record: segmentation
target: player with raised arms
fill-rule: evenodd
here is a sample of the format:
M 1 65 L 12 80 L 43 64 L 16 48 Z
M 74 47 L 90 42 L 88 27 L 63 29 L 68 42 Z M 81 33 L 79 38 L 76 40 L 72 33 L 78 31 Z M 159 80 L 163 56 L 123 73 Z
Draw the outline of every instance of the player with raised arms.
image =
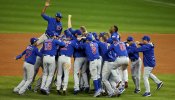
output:
M 39 40 L 37 41 L 37 45 L 39 45 L 44 42 L 44 40 L 48 39 L 50 35 L 51 33 L 52 35 L 52 31 L 53 32 L 58 35 L 60 35 L 62 31 L 63 28 L 62 27 L 61 18 L 62 20 L 62 14 L 60 12 L 56 13 L 55 18 L 49 16 L 45 14 L 46 10 L 49 6 L 50 4 L 50 0 L 46 0 L 45 5 L 41 13 L 42 18 L 48 22 L 47 28 L 45 33 L 39 37 Z

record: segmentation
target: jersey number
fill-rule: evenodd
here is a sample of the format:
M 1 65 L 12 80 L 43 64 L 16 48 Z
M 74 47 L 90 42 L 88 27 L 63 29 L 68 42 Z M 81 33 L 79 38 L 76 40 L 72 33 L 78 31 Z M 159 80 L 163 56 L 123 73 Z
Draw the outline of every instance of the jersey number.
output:
M 91 49 L 93 54 L 96 54 L 96 50 L 97 50 L 95 46 L 93 45 L 91 45 Z
M 26 50 L 26 54 L 25 58 L 28 58 L 32 53 L 32 51 L 28 50 Z
M 126 50 L 126 48 L 124 44 L 119 44 L 120 48 L 121 52 L 122 51 Z
M 51 42 L 47 42 L 46 41 L 44 50 L 51 50 L 52 48 L 52 43 Z

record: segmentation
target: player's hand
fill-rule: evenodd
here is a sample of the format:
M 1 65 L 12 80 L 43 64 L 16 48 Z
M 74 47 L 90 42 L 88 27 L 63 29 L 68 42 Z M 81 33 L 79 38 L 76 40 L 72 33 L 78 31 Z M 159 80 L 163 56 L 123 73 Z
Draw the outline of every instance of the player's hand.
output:
M 71 18 L 72 16 L 73 15 L 68 15 L 68 18 Z
M 141 43 L 138 41 L 134 42 L 138 45 Z
M 47 0 L 45 3 L 45 7 L 49 7 L 50 4 Z

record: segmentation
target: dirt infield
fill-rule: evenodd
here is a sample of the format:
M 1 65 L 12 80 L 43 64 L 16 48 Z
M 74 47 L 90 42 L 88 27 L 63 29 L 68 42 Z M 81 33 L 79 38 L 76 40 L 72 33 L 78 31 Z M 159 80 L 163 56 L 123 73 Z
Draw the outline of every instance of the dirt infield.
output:
M 23 60 L 19 60 L 19 61 L 14 60 L 14 57 L 22 52 L 29 43 L 29 39 L 32 37 L 38 37 L 42 34 L 0 34 L 0 57 L 0 76 L 15 76 L 22 75 L 22 68 Z M 174 55 L 175 57 L 175 45 L 172 43 L 175 43 L 175 34 L 149 34 L 151 37 L 152 41 L 155 45 L 155 52 L 157 65 L 155 70 L 154 71 L 155 73 L 172 74 L 174 73 L 175 75 L 175 61 L 173 57 Z M 136 39 L 134 40 L 141 40 L 141 37 L 145 34 L 121 34 L 122 36 L 122 40 L 125 40 L 127 36 L 132 36 Z

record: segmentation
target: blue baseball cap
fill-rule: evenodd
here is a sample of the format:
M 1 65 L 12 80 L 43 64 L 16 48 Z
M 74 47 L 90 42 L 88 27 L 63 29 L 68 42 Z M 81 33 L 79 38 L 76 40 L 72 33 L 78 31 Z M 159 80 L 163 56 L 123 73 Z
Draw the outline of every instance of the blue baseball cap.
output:
M 87 35 L 86 40 L 91 41 L 93 40 L 93 35 L 91 33 Z
M 39 39 L 37 38 L 31 38 L 30 41 L 31 44 L 33 44 Z
M 72 35 L 70 31 L 69 30 L 65 30 L 64 33 L 66 37 L 68 37 L 72 38 Z
M 62 15 L 59 11 L 57 14 L 56 12 L 56 17 L 62 18 Z
M 112 40 L 115 41 L 119 41 L 119 38 L 116 36 L 112 36 Z
M 103 32 L 102 32 L 98 35 L 101 37 L 102 37 L 107 33 Z
M 82 35 L 82 32 L 81 31 L 77 29 L 77 30 L 74 31 L 74 34 L 81 35 Z
M 96 32 L 94 32 L 92 33 L 95 38 L 97 39 L 98 36 Z
M 135 39 L 132 37 L 130 35 L 127 39 L 127 41 L 133 41 Z
M 150 37 L 149 36 L 145 36 L 141 39 L 143 40 L 150 41 Z

